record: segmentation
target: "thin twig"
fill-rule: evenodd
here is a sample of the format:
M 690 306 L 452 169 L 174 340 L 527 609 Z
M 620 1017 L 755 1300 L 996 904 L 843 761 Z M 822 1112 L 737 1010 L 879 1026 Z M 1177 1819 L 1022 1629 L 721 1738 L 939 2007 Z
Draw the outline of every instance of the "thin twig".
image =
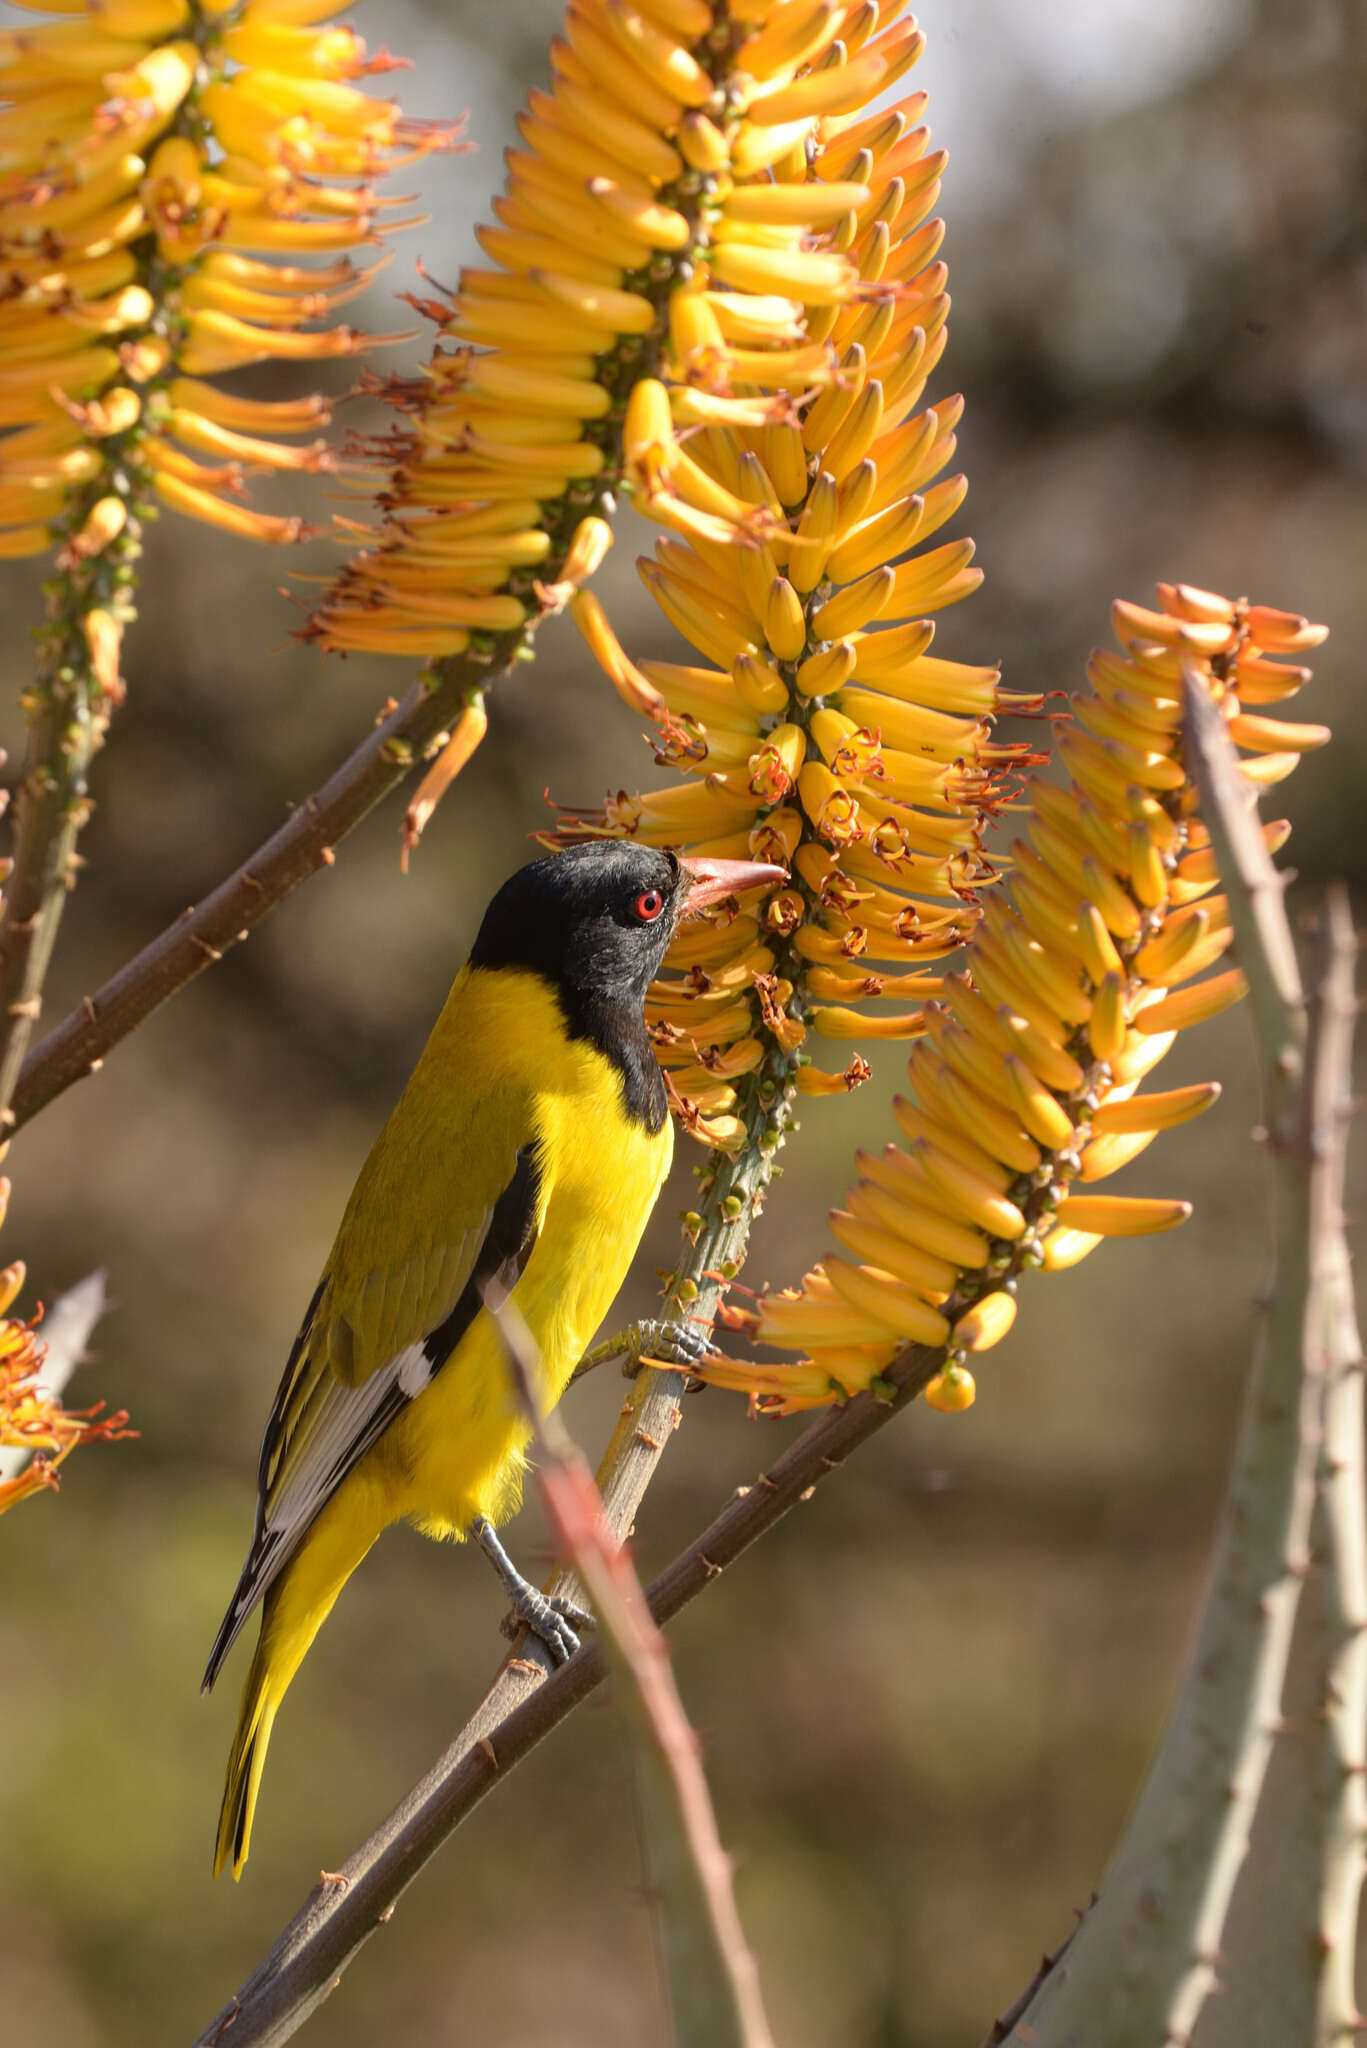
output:
M 541 1414 L 536 1394 L 541 1361 L 525 1324 L 511 1301 L 496 1305 L 485 1297 L 497 1324 L 523 1409 L 532 1422 L 538 1453 L 536 1479 L 556 1535 L 586 1588 L 610 1664 L 625 1676 L 650 1816 L 649 1837 L 668 1965 L 676 2048 L 774 2048 L 760 1993 L 757 1967 L 742 1930 L 734 1896 L 730 1861 L 722 1846 L 694 1732 L 679 1696 L 664 1636 L 651 1616 L 627 1546 L 612 1533 L 586 1461 L 556 1412 Z
M 281 827 L 202 902 L 186 911 L 52 1031 L 24 1063 L 11 1106 L 17 1128 L 80 1078 L 99 1069 L 107 1052 L 172 996 L 242 939 L 309 875 L 333 863 L 333 849 L 407 773 L 433 739 L 451 723 L 470 693 L 483 687 L 514 658 L 512 650 L 501 646 L 498 661 L 471 652 L 442 660 L 429 678 L 418 681 L 392 713 L 375 726 L 321 787 L 303 801 Z
M 1315 1326 L 1310 1119 L 1306 1085 L 1306 1017 L 1280 883 L 1253 827 L 1232 744 L 1199 676 L 1188 674 L 1186 744 L 1231 912 L 1238 958 L 1247 977 L 1260 1049 L 1275 1200 L 1276 1269 L 1206 1603 L 1174 1714 L 1100 1897 L 1065 1966 L 1043 1986 L 1029 2016 L 1028 2039 L 1037 2048 L 1106 2042 L 1106 2048 L 1151 2048 L 1188 2042 L 1216 1981 L 1225 1922 L 1280 1722 L 1282 1692 L 1300 1593 L 1308 1561 L 1319 1424 L 1319 1388 L 1307 1380 L 1307 1340 Z
M 496 1741 L 464 1732 L 408 1797 L 343 1866 L 336 1882 L 319 1885 L 236 1996 L 198 2039 L 194 2048 L 210 2048 L 231 2035 L 231 2048 L 271 2048 L 289 2038 L 324 1998 L 365 1940 L 389 1919 L 395 1901 L 451 1832 L 500 1780 L 602 1682 L 604 1670 L 598 1647 L 590 1645 L 535 1687 L 496 1729 Z M 912 1346 L 884 1373 L 885 1395 L 861 1395 L 813 1423 L 752 1486 L 740 1490 L 706 1530 L 687 1546 L 648 1590 L 649 1610 L 659 1623 L 671 1618 L 916 1397 L 943 1366 L 943 1352 Z
M 11 1124 L 10 1105 L 41 1008 L 44 985 L 65 904 L 76 878 L 78 837 L 90 814 L 89 776 L 121 688 L 117 670 L 121 629 L 114 608 L 126 616 L 138 546 L 138 525 L 130 519 L 122 534 L 98 553 L 83 552 L 73 539 L 94 499 L 109 487 L 104 467 L 97 478 L 76 496 L 62 529 L 67 541 L 46 588 L 48 621 L 40 642 L 37 672 L 24 700 L 29 720 L 26 758 L 15 807 L 13 868 L 0 912 L 0 1127 Z

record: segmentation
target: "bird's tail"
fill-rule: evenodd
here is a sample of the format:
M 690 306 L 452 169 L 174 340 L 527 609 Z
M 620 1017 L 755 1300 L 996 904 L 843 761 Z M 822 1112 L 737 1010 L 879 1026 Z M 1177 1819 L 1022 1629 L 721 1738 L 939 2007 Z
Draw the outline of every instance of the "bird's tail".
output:
M 293 1671 L 283 1672 L 273 1665 L 268 1646 L 267 1623 L 264 1619 L 262 1632 L 245 1685 L 235 1734 L 229 1757 L 212 1869 L 215 1878 L 230 1861 L 235 1881 L 240 1876 L 249 1852 L 251 1830 L 265 1758 L 275 1715 Z
M 380 1519 L 358 1515 L 348 1518 L 332 1514 L 322 1517 L 283 1575 L 265 1596 L 259 1639 L 244 1687 L 235 1735 L 229 1757 L 214 1856 L 214 1876 L 230 1863 L 234 1880 L 239 1878 L 248 1856 L 252 1825 L 267 1751 L 276 1713 L 305 1655 L 342 1587 L 379 1533 Z

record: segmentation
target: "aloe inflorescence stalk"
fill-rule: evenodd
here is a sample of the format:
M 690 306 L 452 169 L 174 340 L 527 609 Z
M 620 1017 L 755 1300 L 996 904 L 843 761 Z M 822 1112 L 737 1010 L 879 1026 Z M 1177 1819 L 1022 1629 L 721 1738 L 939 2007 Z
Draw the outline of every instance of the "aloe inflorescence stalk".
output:
M 0 36 L 0 555 L 27 556 L 58 546 L 35 680 L 27 697 L 31 748 L 20 794 L 15 874 L 0 933 L 0 1005 L 5 1013 L 0 1108 L 8 1103 L 34 1016 L 86 807 L 88 770 L 121 693 L 120 648 L 132 605 L 143 518 L 162 505 L 247 539 L 284 543 L 304 537 L 302 519 L 259 512 L 242 501 L 248 472 L 328 469 L 334 458 L 316 434 L 330 416 L 323 396 L 258 401 L 219 389 L 218 375 L 269 360 L 312 361 L 357 354 L 371 341 L 329 316 L 364 289 L 374 270 L 354 268 L 347 251 L 379 243 L 390 201 L 376 195 L 374 177 L 455 140 L 457 127 L 413 121 L 350 81 L 394 64 L 384 53 L 372 60 L 350 28 L 317 26 L 336 6 L 279 0 L 210 6 L 199 0 L 33 1 L 64 18 Z
M 641 481 L 626 446 L 644 382 L 668 375 L 669 475 L 652 479 L 653 509 L 697 532 L 696 512 L 724 515 L 738 503 L 675 438 L 712 423 L 791 421 L 793 391 L 829 383 L 851 388 L 826 337 L 807 331 L 803 306 L 820 304 L 827 329 L 862 289 L 859 265 L 839 243 L 840 225 L 873 198 L 858 176 L 859 143 L 846 152 L 853 176 L 834 183 L 806 177 L 807 152 L 825 124 L 845 128 L 916 59 L 923 41 L 915 24 L 873 4 L 706 5 L 703 0 L 575 0 L 553 49 L 551 89 L 531 95 L 493 226 L 478 230 L 490 267 L 465 269 L 451 301 L 424 305 L 457 347 L 438 346 L 422 378 L 389 387 L 407 424 L 368 449 L 383 478 L 384 525 L 342 570 L 305 633 L 324 647 L 446 658 L 467 656 L 493 669 L 523 652 L 542 614 L 561 605 L 602 562 L 618 489 Z M 455 737 L 463 759 L 483 727 L 473 691 L 464 731 Z
M 326 443 L 296 446 L 296 438 L 327 423 L 326 400 L 252 401 L 223 392 L 207 379 L 260 362 L 355 355 L 370 341 L 327 317 L 363 291 L 375 269 L 355 269 L 347 252 L 379 242 L 392 201 L 373 190 L 374 177 L 455 140 L 456 128 L 407 119 L 394 102 L 370 97 L 350 81 L 395 64 L 385 52 L 373 59 L 350 28 L 314 26 L 339 7 L 264 0 L 212 8 L 198 0 L 96 0 L 54 10 L 65 18 L 0 38 L 0 99 L 7 100 L 0 165 L 0 427 L 0 552 L 33 554 L 60 540 L 70 562 L 100 558 L 118 541 L 139 498 L 154 500 L 250 539 L 297 539 L 302 522 L 255 513 L 239 501 L 246 471 L 326 467 Z
M 926 1390 L 932 1406 L 965 1407 L 975 1394 L 966 1356 L 996 1343 L 1013 1324 L 1020 1273 L 1070 1268 L 1108 1237 L 1168 1230 L 1191 1213 L 1186 1201 L 1094 1194 L 1092 1186 L 1145 1150 L 1159 1131 L 1201 1113 L 1220 1092 L 1213 1082 L 1141 1096 L 1136 1090 L 1184 1029 L 1215 1015 L 1245 993 L 1241 970 L 1217 967 L 1231 940 L 1230 919 L 1182 747 L 1183 670 L 1198 672 L 1247 758 L 1240 765 L 1252 801 L 1330 735 L 1324 726 L 1290 724 L 1245 707 L 1281 702 L 1308 680 L 1308 671 L 1286 659 L 1320 643 L 1325 630 L 1292 615 L 1178 586 L 1160 586 L 1158 611 L 1117 603 L 1112 616 L 1122 653 L 1095 652 L 1088 669 L 1093 693 L 1079 697 L 1058 745 L 1069 783 L 1030 782 L 1027 835 L 1011 846 L 1012 872 L 966 947 L 964 972 L 949 976 L 909 1062 L 912 1095 L 894 1104 L 904 1143 L 858 1159 L 862 1176 L 830 1221 L 841 1250 L 827 1255 L 797 1289 L 766 1295 L 754 1309 L 724 1308 L 723 1322 L 761 1344 L 803 1353 L 795 1364 L 713 1361 L 705 1376 L 749 1391 L 776 1413 L 825 1404 L 877 1385 L 881 1371 L 907 1342 L 945 1349 L 945 1368 Z M 1262 828 L 1269 847 L 1281 846 L 1290 828 L 1280 821 Z
M 558 838 L 612 832 L 716 854 L 752 853 L 790 866 L 791 883 L 744 916 L 682 933 L 647 1006 L 653 1036 L 684 1124 L 706 1143 L 732 1153 L 754 1139 L 772 1149 L 787 1123 L 791 1094 L 844 1093 L 869 1073 L 858 1039 L 910 1037 L 922 1028 L 920 1004 L 943 986 L 926 968 L 958 949 L 980 914 L 975 892 L 993 876 L 982 827 L 1027 748 L 993 742 L 988 721 L 1004 704 L 1035 711 L 1039 699 L 1002 699 L 996 672 L 932 658 L 933 614 L 970 593 L 981 580 L 966 539 L 910 554 L 954 517 L 966 491 L 963 477 L 933 482 L 952 457 L 960 400 L 917 410 L 944 343 L 948 300 L 934 209 L 944 154 L 930 151 L 922 94 L 868 118 L 849 82 L 863 58 L 848 55 L 805 81 L 828 107 L 777 133 L 720 199 L 715 251 L 670 298 L 670 337 L 660 380 L 639 383 L 625 418 L 626 481 L 642 511 L 672 531 L 639 570 L 661 609 L 710 666 L 630 660 L 591 595 L 573 606 L 593 650 L 622 693 L 655 720 L 656 758 L 690 778 L 676 787 L 611 798 L 602 811 L 565 813 Z M 852 1050 L 841 1072 L 812 1062 L 812 1036 Z M 763 283 L 768 297 L 748 303 L 736 287 Z

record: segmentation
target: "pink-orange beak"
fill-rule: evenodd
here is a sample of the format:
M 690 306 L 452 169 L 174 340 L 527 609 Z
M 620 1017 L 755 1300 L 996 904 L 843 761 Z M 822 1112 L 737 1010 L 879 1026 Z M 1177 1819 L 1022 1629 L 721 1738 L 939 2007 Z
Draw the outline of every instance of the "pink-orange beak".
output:
M 731 896 L 759 887 L 771 888 L 788 880 L 787 871 L 779 866 L 753 862 L 700 858 L 681 858 L 681 866 L 691 885 L 681 907 L 680 916 L 691 916 Z

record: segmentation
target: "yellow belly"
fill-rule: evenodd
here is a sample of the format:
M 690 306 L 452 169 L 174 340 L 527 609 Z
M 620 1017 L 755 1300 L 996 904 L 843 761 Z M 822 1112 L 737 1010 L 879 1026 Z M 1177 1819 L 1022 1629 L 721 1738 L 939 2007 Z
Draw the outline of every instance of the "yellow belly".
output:
M 623 1113 L 615 1072 L 601 1054 L 586 1047 L 574 1048 L 582 1086 L 543 1094 L 538 1104 L 542 1157 L 555 1164 L 537 1242 L 512 1296 L 536 1343 L 543 1365 L 542 1399 L 547 1408 L 555 1405 L 622 1285 L 672 1159 L 672 1124 L 652 1136 Z M 529 1428 L 516 1403 L 496 1330 L 488 1314 L 481 1312 L 435 1379 L 375 1448 L 403 1493 L 392 1509 L 434 1536 L 460 1536 L 476 1513 L 501 1523 L 519 1508 Z

